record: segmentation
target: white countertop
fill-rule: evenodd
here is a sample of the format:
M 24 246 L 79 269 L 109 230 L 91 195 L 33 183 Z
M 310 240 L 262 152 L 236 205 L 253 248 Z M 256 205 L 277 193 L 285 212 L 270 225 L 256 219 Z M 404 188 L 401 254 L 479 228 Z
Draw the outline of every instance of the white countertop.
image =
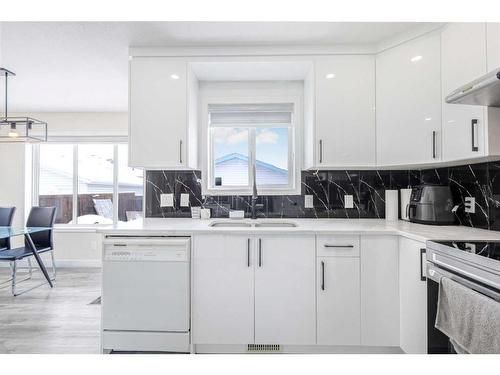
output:
M 183 218 L 149 218 L 97 228 L 98 232 L 107 234 L 118 235 L 190 235 L 198 233 L 271 234 L 342 234 L 375 235 L 399 235 L 419 241 L 436 240 L 451 240 L 500 241 L 500 232 L 461 226 L 436 226 L 411 223 L 404 221 L 389 222 L 383 219 L 266 219 L 256 220 L 256 222 L 291 222 L 296 223 L 297 227 L 280 228 L 232 227 L 215 228 L 210 226 L 211 223 L 225 221 L 234 222 L 238 220 L 222 219 L 214 219 L 206 220 Z M 246 219 L 241 221 L 253 221 Z

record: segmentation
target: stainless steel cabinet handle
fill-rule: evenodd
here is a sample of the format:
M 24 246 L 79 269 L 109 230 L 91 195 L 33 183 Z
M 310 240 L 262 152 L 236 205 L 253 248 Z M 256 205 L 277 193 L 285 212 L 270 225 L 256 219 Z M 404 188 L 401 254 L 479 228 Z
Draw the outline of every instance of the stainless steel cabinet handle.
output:
M 426 254 L 426 250 L 425 248 L 421 248 L 420 251 L 420 277 L 421 281 L 426 281 L 425 271 L 424 270 L 424 266 L 425 262 L 423 258 L 424 258 Z
M 250 267 L 250 238 L 248 238 L 247 241 L 247 267 Z
M 322 277 L 321 286 L 321 290 L 325 290 L 325 262 L 323 261 L 321 261 L 321 271 Z
M 258 258 L 258 266 L 261 267 L 262 267 L 262 239 L 259 238 L 259 246 L 258 253 L 259 251 Z
M 355 246 L 353 245 L 338 245 L 324 244 L 324 247 L 327 248 L 352 248 Z
M 435 159 L 436 157 L 436 131 L 433 131 L 432 134 L 432 158 Z
M 179 163 L 182 164 L 182 147 L 183 143 L 181 139 L 179 142 Z
M 319 143 L 319 163 L 322 163 L 323 161 L 323 142 L 320 138 Z
M 471 122 L 471 132 L 472 146 L 472 150 L 473 152 L 477 152 L 478 151 L 478 147 L 476 138 L 476 134 L 478 121 L 477 119 L 472 119 Z

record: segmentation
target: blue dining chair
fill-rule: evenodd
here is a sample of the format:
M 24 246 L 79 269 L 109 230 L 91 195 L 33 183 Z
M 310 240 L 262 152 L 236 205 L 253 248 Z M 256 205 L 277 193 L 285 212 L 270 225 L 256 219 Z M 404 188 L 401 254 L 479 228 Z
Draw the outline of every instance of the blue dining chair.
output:
M 27 240 L 25 240 L 25 245 L 21 247 L 10 249 L 0 251 L 0 261 L 9 262 L 11 269 L 11 278 L 5 282 L 11 282 L 12 295 L 16 296 L 46 284 L 45 282 L 22 291 L 18 292 L 16 288 L 18 283 L 31 279 L 32 275 L 32 270 L 31 259 L 34 255 Z M 32 207 L 26 223 L 26 227 L 42 227 L 53 228 L 56 217 L 56 207 Z M 52 270 L 51 280 L 55 280 L 56 276 L 56 269 L 53 251 L 53 230 L 51 229 L 46 231 L 33 233 L 30 235 L 38 254 L 49 252 L 51 256 Z M 21 280 L 16 280 L 18 264 L 17 262 L 25 259 L 28 261 L 29 269 L 29 276 Z
M 13 219 L 16 208 L 14 207 L 0 207 L 0 227 L 10 227 L 12 224 Z M 5 239 L 0 239 L 0 251 L 10 249 L 10 238 L 3 238 Z

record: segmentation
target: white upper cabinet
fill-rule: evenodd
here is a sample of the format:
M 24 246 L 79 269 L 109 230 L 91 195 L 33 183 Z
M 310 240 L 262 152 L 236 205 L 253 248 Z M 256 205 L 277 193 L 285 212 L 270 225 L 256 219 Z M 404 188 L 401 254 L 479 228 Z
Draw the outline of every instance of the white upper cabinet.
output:
M 500 23 L 487 23 L 487 70 L 490 71 L 497 68 L 500 68 Z
M 153 169 L 165 168 L 184 168 L 189 167 L 195 162 L 188 159 L 188 132 L 189 128 L 188 107 L 188 73 L 186 60 L 181 58 L 157 57 L 134 57 L 130 63 L 129 144 L 130 150 L 129 165 L 135 167 L 141 167 Z
M 442 46 L 441 56 L 442 76 L 443 118 L 442 122 L 443 132 L 442 142 L 443 148 L 443 161 L 465 160 L 486 155 L 485 132 L 487 128 L 485 112 L 485 107 L 468 105 L 446 104 L 444 100 L 446 96 L 459 87 L 485 74 L 487 70 L 486 53 L 486 23 L 453 23 L 446 26 L 441 34 Z
M 377 136 L 377 164 L 382 165 L 426 164 L 439 161 L 441 157 L 440 143 L 441 117 L 440 38 L 439 33 L 432 33 L 395 47 L 381 53 L 377 56 L 376 63 Z
M 316 102 L 315 125 L 315 144 L 312 149 L 315 154 L 315 164 L 317 168 L 340 167 L 372 166 L 376 164 L 375 155 L 375 62 L 373 56 L 332 56 L 330 57 L 320 57 L 315 63 L 315 81 L 316 87 L 315 98 Z

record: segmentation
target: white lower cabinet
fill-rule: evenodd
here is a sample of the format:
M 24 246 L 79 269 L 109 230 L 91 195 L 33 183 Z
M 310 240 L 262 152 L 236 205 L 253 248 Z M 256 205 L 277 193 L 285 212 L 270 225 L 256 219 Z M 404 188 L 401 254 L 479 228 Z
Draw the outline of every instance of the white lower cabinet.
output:
M 400 347 L 407 353 L 426 353 L 426 284 L 422 277 L 425 273 L 422 268 L 424 243 L 396 236 L 372 235 L 353 236 L 271 235 L 202 234 L 193 236 L 192 343 L 196 345 L 239 345 L 256 344 L 357 346 Z
M 298 344 L 316 344 L 315 280 L 315 236 L 252 236 L 218 235 L 195 235 L 193 258 L 193 295 L 192 312 L 193 344 L 200 344 Z
M 209 235 L 198 235 L 194 237 L 193 264 L 193 272 L 192 331 L 192 341 L 196 344 L 243 344 L 254 343 L 254 266 L 247 261 L 252 257 L 251 241 L 248 236 L 227 235 Z
M 255 285 L 255 342 L 259 344 L 278 344 L 301 345 L 315 344 L 316 340 L 315 282 L 315 236 L 259 236 L 256 240 Z
M 415 354 L 423 354 L 427 353 L 427 291 L 425 275 L 425 243 L 401 237 L 399 241 L 400 307 L 400 346 L 406 353 Z
M 360 261 L 358 257 L 317 257 L 317 343 L 320 345 L 360 345 Z
M 399 347 L 399 296 L 398 273 L 398 236 L 361 236 L 361 345 L 376 346 Z

